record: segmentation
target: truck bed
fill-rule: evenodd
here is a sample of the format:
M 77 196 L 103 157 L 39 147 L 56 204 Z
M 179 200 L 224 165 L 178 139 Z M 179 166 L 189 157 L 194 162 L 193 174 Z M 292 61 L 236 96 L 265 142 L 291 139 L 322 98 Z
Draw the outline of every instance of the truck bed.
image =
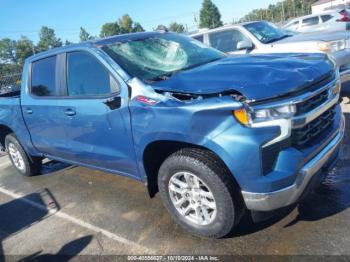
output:
M 13 86 L 12 86 L 5 88 L 0 89 L 0 98 L 18 97 L 19 97 L 21 93 L 20 88 L 20 86 L 15 85 Z

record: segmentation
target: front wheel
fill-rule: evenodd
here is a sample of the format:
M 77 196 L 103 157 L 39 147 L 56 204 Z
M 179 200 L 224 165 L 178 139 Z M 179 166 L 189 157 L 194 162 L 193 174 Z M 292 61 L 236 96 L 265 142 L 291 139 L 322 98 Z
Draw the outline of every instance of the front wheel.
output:
M 158 182 L 160 194 L 164 204 L 176 222 L 188 231 L 195 235 L 214 238 L 218 238 L 223 237 L 230 233 L 238 222 L 243 211 L 240 198 L 237 195 L 237 190 L 227 169 L 211 152 L 198 149 L 183 149 L 169 157 L 161 166 L 158 177 Z
M 42 164 L 42 160 L 41 158 L 33 157 L 29 158 L 25 151 L 14 134 L 10 134 L 6 136 L 5 141 L 5 145 L 10 159 L 13 165 L 19 173 L 25 176 L 31 176 L 39 174 L 41 170 Z

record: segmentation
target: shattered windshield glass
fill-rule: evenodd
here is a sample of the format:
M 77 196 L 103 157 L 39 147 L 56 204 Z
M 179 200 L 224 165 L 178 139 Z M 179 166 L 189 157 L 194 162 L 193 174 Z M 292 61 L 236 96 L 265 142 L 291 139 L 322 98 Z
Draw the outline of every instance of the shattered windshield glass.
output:
M 144 81 L 158 81 L 165 80 L 178 72 L 199 66 L 225 57 L 224 54 L 201 43 L 194 39 L 182 35 L 172 34 L 161 34 L 154 36 L 138 40 L 108 44 L 101 48 L 109 55 L 130 75 L 138 78 Z

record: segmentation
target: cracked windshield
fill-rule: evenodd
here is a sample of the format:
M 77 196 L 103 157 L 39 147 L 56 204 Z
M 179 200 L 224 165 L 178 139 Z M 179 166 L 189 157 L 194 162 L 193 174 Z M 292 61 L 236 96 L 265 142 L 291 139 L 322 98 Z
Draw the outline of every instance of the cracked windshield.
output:
M 107 52 L 119 65 L 133 77 L 137 77 L 145 81 L 158 81 L 165 80 L 170 77 L 175 73 L 184 70 L 196 67 L 225 57 L 225 55 L 219 51 L 208 47 L 197 41 L 184 36 L 172 34 L 167 34 L 138 40 L 130 41 L 123 43 L 115 43 L 104 46 L 103 50 Z

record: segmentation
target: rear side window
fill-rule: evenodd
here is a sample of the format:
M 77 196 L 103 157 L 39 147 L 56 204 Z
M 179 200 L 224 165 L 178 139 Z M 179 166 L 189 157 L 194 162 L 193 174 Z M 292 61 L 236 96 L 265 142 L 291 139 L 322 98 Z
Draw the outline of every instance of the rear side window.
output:
M 302 26 L 305 27 L 319 24 L 319 17 L 317 16 L 309 18 L 306 19 L 303 19 Z
M 31 93 L 36 96 L 57 96 L 56 83 L 56 55 L 51 57 L 45 58 L 32 63 L 31 82 Z
M 199 36 L 194 36 L 193 38 L 203 43 L 204 43 L 204 35 L 197 35 Z
M 321 16 L 322 22 L 326 22 L 332 19 L 334 17 L 331 15 L 323 15 Z
M 75 52 L 67 53 L 67 74 L 68 96 L 94 96 L 105 95 L 119 91 L 119 87 L 115 80 L 111 77 L 109 71 L 92 55 L 86 52 L 80 51 Z

